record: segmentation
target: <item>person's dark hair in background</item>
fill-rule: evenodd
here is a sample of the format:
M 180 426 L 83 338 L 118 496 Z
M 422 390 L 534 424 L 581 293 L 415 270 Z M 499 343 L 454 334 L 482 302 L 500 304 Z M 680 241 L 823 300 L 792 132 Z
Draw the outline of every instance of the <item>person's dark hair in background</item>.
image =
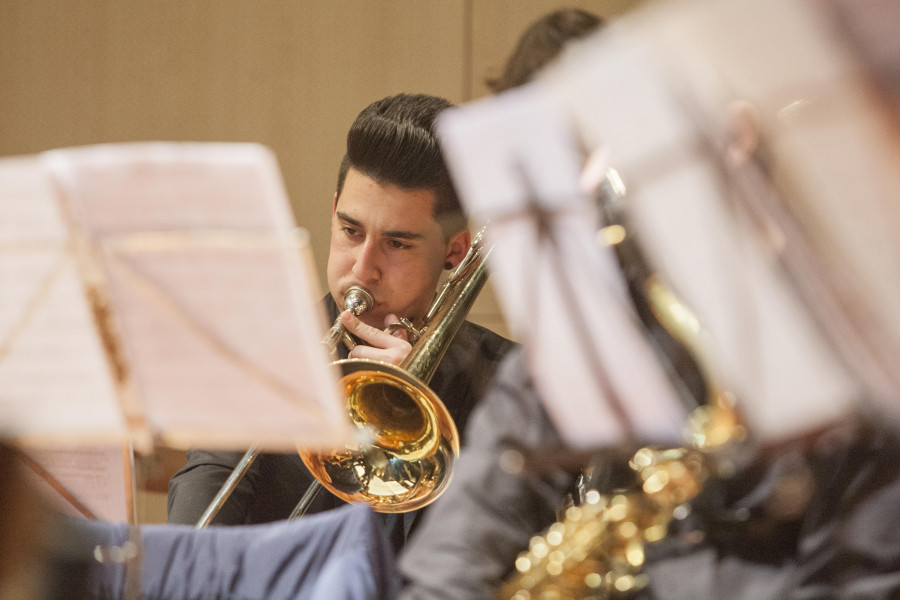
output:
M 454 105 L 442 98 L 423 94 L 399 94 L 375 102 L 362 111 L 352 125 L 347 136 L 347 150 L 340 166 L 336 190 L 339 201 L 348 170 L 352 168 L 382 184 L 391 184 L 406 189 L 425 189 L 435 191 L 433 215 L 441 226 L 446 238 L 466 227 L 466 220 L 433 132 L 434 120 L 439 112 Z
M 585 37 L 596 31 L 604 22 L 602 18 L 583 10 L 571 8 L 549 13 L 532 24 L 521 36 L 514 51 L 508 60 L 501 76 L 495 79 L 488 79 L 486 83 L 495 94 L 528 83 L 537 72 L 559 55 L 565 45 L 571 41 Z

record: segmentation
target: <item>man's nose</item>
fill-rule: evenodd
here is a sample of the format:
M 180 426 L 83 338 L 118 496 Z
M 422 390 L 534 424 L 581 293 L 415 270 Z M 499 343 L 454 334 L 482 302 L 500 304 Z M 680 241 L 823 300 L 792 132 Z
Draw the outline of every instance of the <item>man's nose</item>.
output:
M 380 258 L 377 246 L 369 240 L 358 246 L 353 266 L 352 273 L 357 280 L 363 283 L 367 281 L 376 280 L 380 277 Z

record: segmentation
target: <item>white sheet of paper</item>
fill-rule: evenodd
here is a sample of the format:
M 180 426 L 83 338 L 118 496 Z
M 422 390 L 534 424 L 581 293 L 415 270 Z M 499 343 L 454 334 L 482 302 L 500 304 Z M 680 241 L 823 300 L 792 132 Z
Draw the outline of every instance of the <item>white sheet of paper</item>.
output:
M 54 247 L 43 254 L 27 249 L 2 254 L 10 280 L 25 272 L 34 282 L 3 298 L 10 308 L 6 328 L 19 328 L 0 363 L 0 396 L 7 407 L 0 417 L 12 436 L 36 442 L 65 435 L 82 441 L 123 432 L 140 445 L 153 436 L 167 445 L 243 449 L 252 444 L 288 451 L 300 444 L 311 448 L 343 442 L 349 423 L 336 387 L 337 376 L 321 345 L 325 326 L 307 240 L 294 224 L 274 157 L 265 148 L 250 144 L 195 144 L 141 143 L 56 150 L 29 160 L 47 195 L 48 208 L 40 214 L 55 224 L 40 226 L 55 233 Z M 8 210 L 15 211 L 24 198 L 2 190 Z M 66 267 L 60 276 L 46 276 L 54 256 Z M 22 217 L 14 229 L 33 227 L 35 219 Z M 3 161 L 10 171 L 18 171 L 22 158 Z M 25 318 L 22 305 L 34 302 L 33 316 Z M 32 292 L 44 280 L 50 281 L 47 292 Z M 49 357 L 46 350 L 61 347 Z
M 114 446 L 30 449 L 24 457 L 25 470 L 36 489 L 40 490 L 58 511 L 69 516 L 102 520 L 110 522 L 133 522 L 135 517 L 132 484 L 132 463 L 130 453 L 126 447 Z
M 7 437 L 16 438 L 23 436 L 36 440 L 55 440 L 62 436 L 83 438 L 96 436 L 110 441 L 126 439 L 126 428 L 110 372 L 73 259 L 68 250 L 68 232 L 59 211 L 59 204 L 53 182 L 39 157 L 0 159 L 0 427 Z
M 507 96 L 463 107 L 447 114 L 439 123 L 442 141 L 453 176 L 468 210 L 474 218 L 488 221 L 487 238 L 495 245 L 490 258 L 494 286 L 508 322 L 527 348 L 531 372 L 553 420 L 568 443 L 581 448 L 612 445 L 634 436 L 661 442 L 679 442 L 685 412 L 636 324 L 622 292 L 624 287 L 608 249 L 599 248 L 594 237 L 600 222 L 594 204 L 578 188 L 582 159 L 558 106 L 535 90 L 523 89 Z M 533 210 L 548 211 L 548 235 L 543 234 Z
M 858 202 L 868 208 L 858 210 L 844 201 L 827 206 L 820 189 L 776 197 L 763 185 L 749 193 L 757 201 L 766 198 L 795 214 L 805 231 L 781 232 L 815 248 L 819 270 L 786 270 L 778 255 L 777 240 L 767 238 L 744 216 L 750 207 L 723 182 L 720 150 L 728 108 L 735 99 L 752 102 L 761 113 L 764 139 L 776 145 L 780 166 L 799 180 L 817 172 L 818 186 L 846 186 L 844 171 L 823 166 L 810 144 L 833 154 L 832 161 L 847 150 L 828 125 L 860 112 L 842 103 L 829 107 L 836 112 L 805 131 L 784 120 L 782 109 L 840 82 L 854 86 L 844 78 L 850 64 L 823 32 L 813 9 L 796 2 L 730 2 L 685 4 L 677 11 L 654 9 L 577 48 L 543 82 L 588 138 L 604 140 L 611 161 L 632 185 L 629 195 L 632 217 L 655 264 L 698 315 L 706 331 L 704 360 L 724 385 L 736 393 L 752 432 L 761 442 L 784 439 L 837 422 L 857 408 L 868 377 L 864 370 L 853 373 L 842 346 L 850 339 L 828 333 L 838 313 L 814 312 L 826 299 L 803 291 L 804 279 L 820 279 L 834 269 L 821 220 L 830 213 L 839 230 L 855 229 L 865 222 L 872 226 L 872 239 L 855 238 L 853 254 L 873 256 L 871 242 L 882 248 L 887 231 L 867 211 L 884 203 L 876 194 Z M 804 208 L 789 203 L 804 196 L 816 204 Z M 896 181 L 896 173 L 886 170 L 879 181 Z M 859 290 L 884 288 L 883 281 L 872 287 L 858 280 Z M 747 47 L 761 48 L 759 53 L 744 52 Z M 896 280 L 896 268 L 887 279 Z
M 531 225 L 511 225 L 528 192 L 554 207 L 561 197 L 575 198 L 576 147 L 603 148 L 609 162 L 625 179 L 630 220 L 654 266 L 700 319 L 701 359 L 718 383 L 735 393 L 754 436 L 763 443 L 786 439 L 840 420 L 859 407 L 860 397 L 882 400 L 886 414 L 897 416 L 900 271 L 896 267 L 899 233 L 897 147 L 878 135 L 876 112 L 856 91 L 852 65 L 827 38 L 813 8 L 801 3 L 728 1 L 716 3 L 680 3 L 666 9 L 658 6 L 612 24 L 597 37 L 574 45 L 561 62 L 528 87 L 460 108 L 443 120 L 441 131 L 454 177 L 470 211 L 491 220 L 497 245 L 492 270 L 501 303 L 532 352 L 547 356 L 532 368 L 550 411 L 565 436 L 574 442 L 615 437 L 580 407 L 607 400 L 593 391 L 574 401 L 569 385 L 585 367 L 565 353 L 575 333 L 560 334 L 561 307 L 543 299 L 554 278 L 544 268 Z M 723 183 L 719 148 L 729 100 L 750 99 L 763 113 L 762 125 L 782 168 L 793 175 L 807 204 L 789 203 L 797 198 L 778 199 L 805 229 L 781 232 L 814 251 L 819 271 L 797 261 L 796 255 L 778 256 L 777 239 L 768 239 L 746 217 L 751 206 L 741 204 Z M 590 215 L 557 220 L 567 246 L 585 240 L 564 267 L 580 291 L 600 282 L 607 298 L 597 303 L 591 327 L 598 348 L 608 341 L 622 353 L 614 356 L 640 374 L 616 389 L 629 406 L 640 401 L 667 407 L 665 386 L 638 392 L 654 370 L 631 345 L 608 339 L 616 327 L 602 320 L 622 321 L 601 252 L 586 241 Z M 794 99 L 807 102 L 832 89 L 836 79 L 846 86 L 799 122 L 789 114 Z M 819 307 L 808 281 L 836 283 L 830 291 L 844 305 Z M 609 372 L 618 372 L 611 355 L 600 353 Z M 674 418 L 676 411 L 662 411 L 648 417 Z M 873 151 L 869 161 L 846 155 Z M 752 194 L 760 198 L 771 191 L 763 185 Z M 845 348 L 862 348 L 856 359 Z

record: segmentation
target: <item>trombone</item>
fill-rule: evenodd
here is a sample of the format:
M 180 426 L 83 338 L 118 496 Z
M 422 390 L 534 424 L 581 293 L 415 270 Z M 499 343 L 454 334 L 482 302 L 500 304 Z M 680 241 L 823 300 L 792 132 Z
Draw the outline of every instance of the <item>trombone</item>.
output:
M 219 512 L 238 484 L 246 474 L 260 453 L 259 445 L 255 445 L 247 450 L 199 519 L 195 526 L 196 529 L 202 529 L 209 525 Z M 344 310 L 350 310 L 354 315 L 358 316 L 370 310 L 374 303 L 374 299 L 369 291 L 359 286 L 352 286 L 344 294 Z M 338 344 L 342 341 L 351 347 L 355 344 L 338 315 L 322 342 L 327 348 L 330 355 L 336 356 Z M 307 501 L 312 500 L 312 495 Z
M 412 511 L 430 504 L 445 490 L 450 480 L 453 464 L 459 453 L 459 436 L 455 423 L 443 403 L 427 385 L 487 279 L 486 259 L 491 250 L 483 248 L 483 230 L 475 236 L 467 256 L 452 272 L 426 314 L 422 327 L 411 332 L 415 342 L 410 353 L 399 366 L 367 359 L 345 359 L 336 361 L 343 374 L 339 384 L 347 401 L 347 409 L 356 433 L 355 440 L 346 446 L 329 452 L 313 452 L 298 448 L 299 455 L 316 480 L 307 490 L 289 518 L 294 519 L 303 514 L 322 486 L 346 502 L 367 502 L 378 512 L 392 513 Z M 260 447 L 254 446 L 246 452 L 196 524 L 198 530 L 210 524 L 260 453 Z M 371 295 L 362 288 L 349 288 L 344 299 L 345 308 L 360 316 L 374 304 Z M 350 338 L 338 317 L 323 341 L 333 352 L 337 344 Z

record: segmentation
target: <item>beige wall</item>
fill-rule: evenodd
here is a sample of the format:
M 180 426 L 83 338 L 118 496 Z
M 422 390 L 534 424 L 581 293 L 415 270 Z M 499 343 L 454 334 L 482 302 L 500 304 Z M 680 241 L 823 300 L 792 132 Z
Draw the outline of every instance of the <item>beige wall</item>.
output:
M 286 186 L 300 224 L 310 230 L 317 266 L 323 271 L 327 254 L 329 206 L 346 130 L 358 111 L 375 98 L 402 91 L 426 92 L 444 96 L 457 103 L 487 94 L 484 77 L 497 74 L 522 30 L 537 17 L 558 5 L 580 6 L 608 16 L 620 13 L 632 2 L 624 0 L 565 2 L 545 0 L 344 0 L 334 1 L 288 0 L 0 0 L 0 156 L 30 153 L 57 147 L 97 143 L 145 140 L 248 141 L 269 145 L 279 158 Z
M 96 143 L 149 140 L 257 142 L 271 147 L 279 158 L 287 190 L 300 225 L 309 228 L 318 270 L 323 275 L 328 246 L 328 223 L 337 167 L 343 152 L 344 135 L 355 115 L 372 100 L 397 92 L 424 92 L 441 95 L 459 103 L 487 94 L 484 78 L 498 73 L 520 33 L 539 16 L 559 6 L 579 6 L 611 18 L 627 10 L 635 0 L 601 0 L 569 2 L 547 0 L 0 0 L 0 156 L 32 153 L 53 148 Z M 164 519 L 164 484 L 177 457 L 168 456 L 161 472 L 147 483 L 151 498 L 138 511 L 144 521 Z M 504 332 L 502 319 L 489 291 L 473 309 L 473 319 Z

